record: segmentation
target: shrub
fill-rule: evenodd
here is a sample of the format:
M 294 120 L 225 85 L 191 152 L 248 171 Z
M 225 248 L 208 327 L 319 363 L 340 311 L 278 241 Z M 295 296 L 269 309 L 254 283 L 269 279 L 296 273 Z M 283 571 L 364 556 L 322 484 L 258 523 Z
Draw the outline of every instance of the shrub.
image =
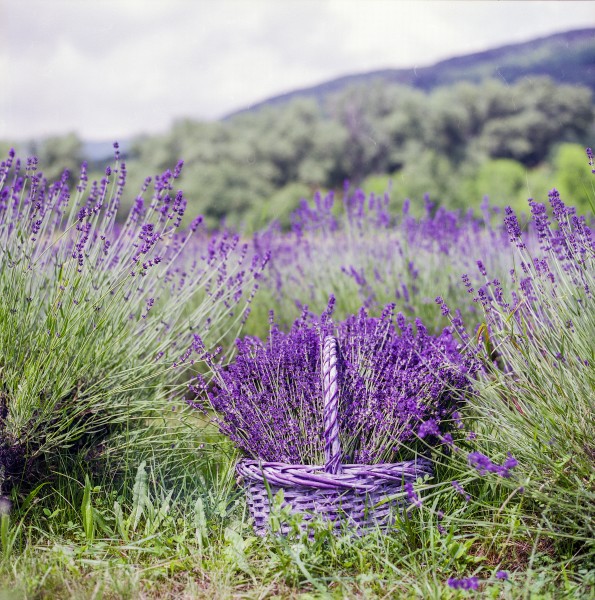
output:
M 532 220 L 528 232 L 522 232 L 517 217 L 510 208 L 506 209 L 505 223 L 512 249 L 514 263 L 506 282 L 494 278 L 482 263 L 478 263 L 482 281 L 476 283 L 474 300 L 482 309 L 484 320 L 475 334 L 484 342 L 484 366 L 476 383 L 477 392 L 470 403 L 484 449 L 488 453 L 512 452 L 518 461 L 517 477 L 522 483 L 525 501 L 531 508 L 527 524 L 567 543 L 593 544 L 595 496 L 593 489 L 595 378 L 595 313 L 592 306 L 595 287 L 595 238 L 584 217 L 577 216 L 576 209 L 565 205 L 554 188 L 549 195 L 549 211 L 545 204 L 530 201 Z M 469 276 L 464 276 L 470 288 Z
M 151 179 L 147 179 L 125 223 L 120 226 L 115 220 L 126 182 L 126 165 L 120 160 L 117 145 L 115 167 L 107 167 L 103 178 L 88 185 L 85 163 L 72 198 L 67 171 L 59 181 L 49 185 L 37 168 L 37 160 L 31 157 L 24 166 L 11 152 L 8 159 L 0 164 L 0 385 L 0 483 L 27 475 L 28 482 L 52 469 L 52 460 L 75 450 L 97 455 L 111 436 L 121 432 L 128 442 L 158 421 L 166 430 L 170 423 L 163 406 L 178 384 L 180 372 L 172 366 L 174 362 L 184 364 L 192 334 L 198 331 L 208 345 L 243 319 L 263 263 L 258 259 L 247 265 L 247 250 L 236 237 L 224 234 L 212 239 L 199 229 L 200 217 L 185 231 L 179 230 L 187 200 L 173 187 L 183 165 L 155 177 L 153 195 L 149 202 L 145 201 Z M 122 438 L 113 451 L 125 447 Z

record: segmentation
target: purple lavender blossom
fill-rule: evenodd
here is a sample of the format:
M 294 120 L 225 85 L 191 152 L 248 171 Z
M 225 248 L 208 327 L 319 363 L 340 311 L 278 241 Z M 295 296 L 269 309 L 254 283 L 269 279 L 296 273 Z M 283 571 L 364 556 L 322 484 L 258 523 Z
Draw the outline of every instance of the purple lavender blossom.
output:
M 492 462 L 489 457 L 477 451 L 469 453 L 468 460 L 469 465 L 475 467 L 482 476 L 488 473 L 494 473 L 505 478 L 510 478 L 510 470 L 518 465 L 518 461 L 509 453 L 507 458 L 501 466 Z
M 421 423 L 418 430 L 418 435 L 420 438 L 424 438 L 427 436 L 440 436 L 440 430 L 437 423 L 436 419 L 429 419 Z
M 479 581 L 477 577 L 473 576 L 474 577 L 462 578 L 449 578 L 447 581 L 448 586 L 453 589 L 470 590 L 477 590 L 479 586 Z
M 443 316 L 447 316 L 451 313 L 448 307 L 441 296 L 437 296 L 439 297 L 436 297 L 435 301 L 441 308 L 441 313 Z
M 471 498 L 469 494 L 468 494 L 457 480 L 452 480 L 451 483 L 452 487 L 460 494 L 463 496 L 466 502 L 470 501 Z
M 454 444 L 454 440 L 452 434 L 448 433 L 443 434 L 445 435 L 440 436 L 440 441 L 445 445 L 451 448 L 456 452 L 458 449 Z
M 505 207 L 505 215 L 504 223 L 509 236 L 510 241 L 516 243 L 517 248 L 524 248 L 524 243 L 522 242 L 520 225 L 516 215 L 510 206 Z
M 472 293 L 475 291 L 472 285 L 469 277 L 467 273 L 462 275 L 462 280 L 464 284 L 467 289 L 468 293 Z
M 415 491 L 412 482 L 405 482 L 404 488 L 407 494 L 407 498 L 409 503 L 414 506 L 418 508 L 422 507 L 422 502 L 418 495 Z

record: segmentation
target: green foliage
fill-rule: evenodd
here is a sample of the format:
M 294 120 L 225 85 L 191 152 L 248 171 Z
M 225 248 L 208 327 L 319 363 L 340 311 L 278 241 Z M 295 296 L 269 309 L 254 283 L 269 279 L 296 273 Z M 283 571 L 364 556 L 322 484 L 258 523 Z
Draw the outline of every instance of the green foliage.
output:
M 168 133 L 157 136 L 143 136 L 134 141 L 130 153 L 129 178 L 134 190 L 139 188 L 146 173 L 161 170 L 183 158 L 187 165 L 181 180 L 194 213 L 203 213 L 209 226 L 216 227 L 223 218 L 230 225 L 257 228 L 274 212 L 268 206 L 279 203 L 285 224 L 298 189 L 341 189 L 345 178 L 358 185 L 368 176 L 392 175 L 397 198 L 421 198 L 426 192 L 449 208 L 466 208 L 486 194 L 506 195 L 525 190 L 535 168 L 542 168 L 559 142 L 588 144 L 593 125 L 592 92 L 580 86 L 558 85 L 544 77 L 532 77 L 510 85 L 494 78 L 477 83 L 459 83 L 428 92 L 376 80 L 363 85 L 353 85 L 329 95 L 321 103 L 301 97 L 281 106 L 267 106 L 258 111 L 245 112 L 222 122 L 203 123 L 187 119 L 176 122 Z M 480 187 L 486 177 L 491 184 L 489 173 L 481 172 L 477 181 L 472 178 L 485 162 L 502 159 L 518 162 L 527 172 L 523 187 L 510 162 L 508 173 L 512 178 L 509 189 L 486 190 Z M 46 142 L 39 148 L 52 165 L 73 167 L 81 150 L 71 136 Z M 124 204 L 130 206 L 134 197 L 124 197 Z
M 427 194 L 433 202 L 455 208 L 465 207 L 468 200 L 461 197 L 461 192 L 456 185 L 456 177 L 453 172 L 453 168 L 447 157 L 431 150 L 424 151 L 420 148 L 415 161 L 408 161 L 402 169 L 394 175 L 393 188 L 396 195 L 400 198 L 409 198 L 413 201 L 414 213 L 419 216 L 422 214 L 423 207 L 422 198 Z
M 379 531 L 355 538 L 347 527 L 342 535 L 334 536 L 325 525 L 313 524 L 310 538 L 296 527 L 287 537 L 256 538 L 245 518 L 245 504 L 235 493 L 233 471 L 225 468 L 222 457 L 209 456 L 210 463 L 218 462 L 219 478 L 202 479 L 196 471 L 181 472 L 175 489 L 165 481 L 164 473 L 157 465 L 140 465 L 118 490 L 95 485 L 91 493 L 97 535 L 90 540 L 75 510 L 86 485 L 71 481 L 37 499 L 35 512 L 28 518 L 28 528 L 16 537 L 10 560 L 0 563 L 0 588 L 12 588 L 18 598 L 49 596 L 55 598 L 89 597 L 100 593 L 103 597 L 134 598 L 146 597 L 231 598 L 287 597 L 448 598 L 464 597 L 447 586 L 448 577 L 476 575 L 481 583 L 480 593 L 485 597 L 512 599 L 526 593 L 531 597 L 588 597 L 593 576 L 569 556 L 561 560 L 553 556 L 545 538 L 524 524 L 520 496 L 510 496 L 506 488 L 492 481 L 483 481 L 466 468 L 459 471 L 447 466 L 441 476 L 457 478 L 475 497 L 466 504 L 450 485 L 418 484 L 415 489 L 423 499 L 423 506 L 403 513 L 390 533 Z M 133 528 L 140 504 L 131 490 L 138 488 L 140 470 L 143 512 Z M 294 520 L 277 502 L 275 511 L 278 522 Z M 510 573 L 507 582 L 496 578 L 499 569 Z M 49 516 L 41 509 L 50 506 Z
M 44 175 L 51 181 L 59 179 L 64 169 L 68 169 L 72 173 L 77 173 L 83 158 L 83 144 L 76 134 L 70 132 L 70 134 L 45 138 L 39 142 L 33 142 L 27 146 L 27 150 L 28 154 L 37 156 L 44 167 Z
M 501 207 L 512 206 L 515 210 L 526 209 L 526 198 L 532 196 L 528 189 L 527 170 L 521 163 L 511 159 L 495 159 L 486 161 L 480 166 L 475 175 L 470 181 L 469 187 L 473 198 L 479 199 L 484 195 L 488 197 L 491 204 Z
M 523 81 L 510 88 L 508 111 L 499 118 L 486 123 L 480 136 L 480 146 L 493 158 L 511 158 L 519 161 L 528 166 L 533 166 L 544 160 L 553 144 L 565 139 L 577 139 L 592 126 L 593 119 L 592 96 L 588 90 L 569 86 L 557 86 L 545 78 L 537 78 Z
M 259 205 L 254 206 L 247 215 L 244 224 L 249 231 L 256 231 L 261 230 L 268 226 L 272 221 L 278 221 L 282 228 L 285 230 L 289 229 L 291 222 L 290 216 L 296 210 L 303 199 L 308 198 L 312 195 L 312 191 L 304 183 L 290 183 L 273 193 L 272 195 Z
M 210 260 L 204 254 L 210 238 L 189 230 L 180 238 L 171 217 L 160 220 L 157 211 L 164 191 L 156 192 L 147 213 L 132 213 L 121 229 L 114 228 L 116 197 L 123 184 L 103 180 L 101 198 L 97 186 L 92 205 L 80 184 L 73 198 L 67 197 L 67 186 L 53 186 L 51 193 L 35 182 L 34 169 L 27 167 L 23 188 L 14 192 L 15 210 L 0 212 L 0 479 L 0 491 L 6 493 L 15 482 L 29 487 L 61 470 L 71 471 L 82 456 L 88 464 L 108 462 L 113 470 L 123 466 L 128 448 L 140 437 L 152 453 L 170 449 L 171 434 L 177 442 L 185 423 L 181 414 L 170 415 L 168 401 L 174 391 L 187 389 L 182 370 L 173 366 L 185 352 L 188 359 L 195 334 L 210 346 L 238 327 L 255 273 L 254 267 L 242 267 L 242 250 L 236 241 L 221 239 Z M 179 280 L 172 267 L 184 252 L 200 254 Z M 85 498 L 81 511 L 87 537 L 93 537 L 90 497 Z M 226 278 L 219 277 L 219 269 L 225 270 Z M 155 233 L 150 244 L 147 231 Z M 7 181 L 18 180 L 9 172 Z M 147 241 L 139 250 L 138 239 Z M 230 315 L 232 296 L 235 316 Z
M 587 213 L 594 210 L 592 202 L 591 174 L 584 168 L 585 158 L 585 150 L 581 145 L 565 143 L 558 146 L 553 159 L 554 171 L 553 182 L 563 198 L 568 198 L 579 212 Z

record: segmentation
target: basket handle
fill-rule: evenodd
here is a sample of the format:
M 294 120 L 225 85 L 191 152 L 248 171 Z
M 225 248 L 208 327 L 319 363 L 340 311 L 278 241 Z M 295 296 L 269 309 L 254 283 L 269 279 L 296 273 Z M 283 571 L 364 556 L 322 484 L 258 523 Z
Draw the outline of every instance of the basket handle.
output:
M 323 376 L 324 406 L 324 430 L 325 452 L 325 472 L 334 474 L 341 473 L 341 450 L 339 438 L 338 406 L 339 400 L 338 372 L 337 365 L 338 341 L 334 336 L 328 336 L 324 339 L 323 350 L 323 362 L 322 366 Z

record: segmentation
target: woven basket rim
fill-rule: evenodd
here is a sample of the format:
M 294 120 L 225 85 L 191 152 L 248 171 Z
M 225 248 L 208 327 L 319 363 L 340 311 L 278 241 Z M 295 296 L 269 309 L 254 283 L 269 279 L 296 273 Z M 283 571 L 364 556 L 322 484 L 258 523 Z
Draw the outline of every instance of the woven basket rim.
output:
M 419 457 L 411 460 L 394 463 L 362 464 L 342 464 L 342 473 L 326 473 L 324 465 L 310 465 L 248 459 L 241 459 L 236 467 L 237 474 L 260 485 L 266 480 L 269 484 L 285 487 L 300 486 L 316 489 L 358 489 L 364 491 L 368 491 L 381 485 L 383 481 L 402 482 L 406 480 L 410 481 L 426 474 L 431 475 L 431 461 L 426 458 Z
M 238 464 L 252 465 L 252 464 L 264 467 L 293 468 L 300 468 L 324 471 L 325 465 L 321 464 L 314 465 L 302 463 L 289 463 L 281 461 L 266 461 L 257 459 L 241 458 Z M 414 464 L 422 464 L 431 462 L 430 458 L 420 455 L 419 457 L 407 460 L 389 463 L 342 463 L 342 467 L 351 469 L 358 468 L 373 469 L 383 467 L 389 467 Z M 341 474 L 324 473 L 332 478 L 340 477 Z

